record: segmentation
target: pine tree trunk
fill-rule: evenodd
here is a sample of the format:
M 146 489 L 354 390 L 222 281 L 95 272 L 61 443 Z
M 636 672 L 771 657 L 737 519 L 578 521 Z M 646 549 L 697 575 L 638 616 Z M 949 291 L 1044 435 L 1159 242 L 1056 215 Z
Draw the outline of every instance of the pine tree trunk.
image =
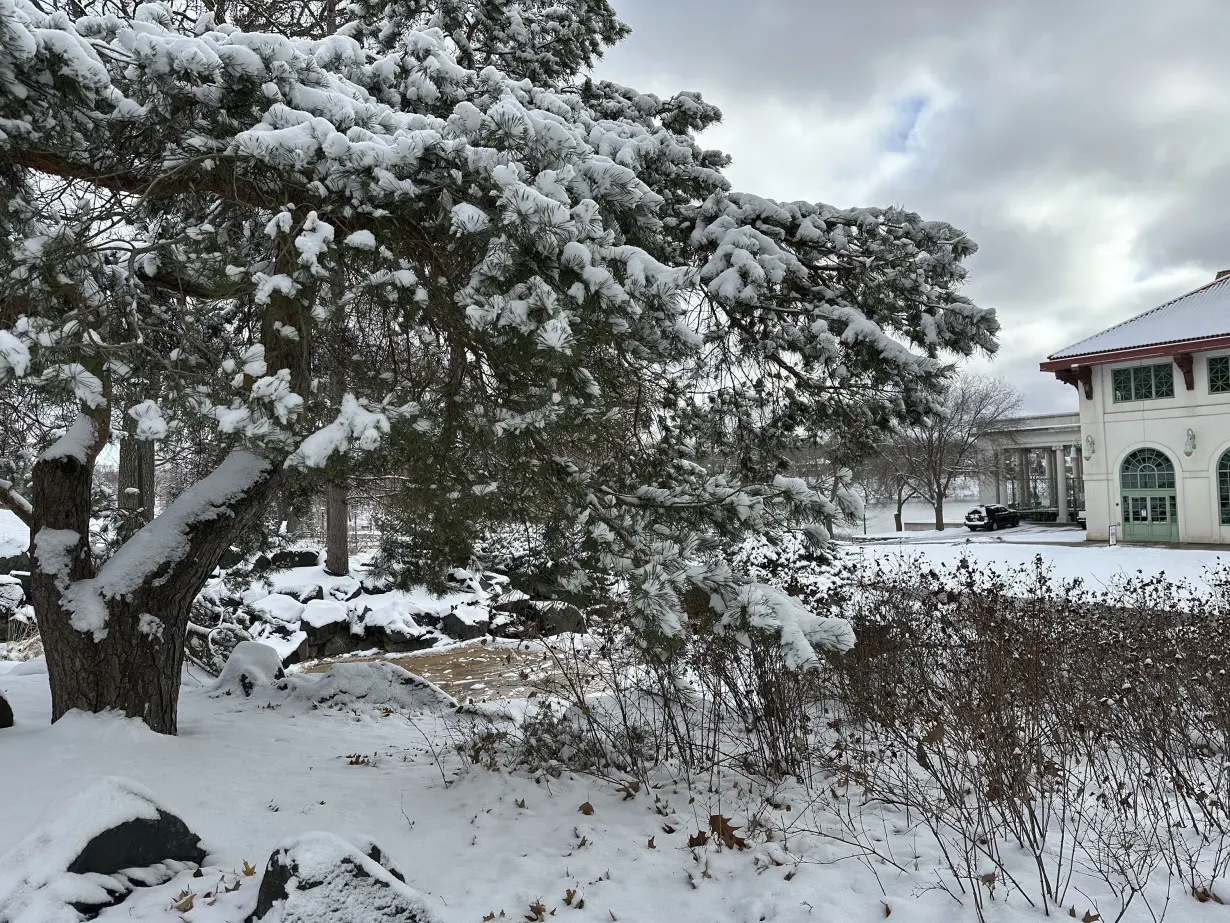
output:
M 149 523 L 155 516 L 155 443 L 151 441 L 141 441 L 139 449 L 139 474 L 138 487 L 144 522 Z
M 166 559 L 131 593 L 105 600 L 107 619 L 102 637 L 72 625 L 73 612 L 65 606 L 64 589 L 98 576 L 87 549 L 92 465 L 71 457 L 38 461 L 33 471 L 34 520 L 33 601 L 47 661 L 52 697 L 52 722 L 75 708 L 94 713 L 112 709 L 144 721 L 154 732 L 176 734 L 179 685 L 189 608 L 230 543 L 259 516 L 281 479 L 275 466 L 267 465 L 260 476 L 225 503 L 188 525 L 183 555 Z M 156 521 L 128 541 L 166 551 Z M 67 551 L 68 573 L 58 566 L 66 557 L 61 548 Z
M 153 519 L 155 496 L 154 492 L 155 448 L 152 442 L 137 439 L 130 433 L 120 444 L 118 480 L 118 505 L 122 510 L 140 511 L 137 519 L 144 524 Z
M 117 488 L 118 494 L 117 501 L 120 510 L 131 511 L 138 509 L 140 505 L 138 442 L 129 434 L 120 442 L 119 451 L 118 481 Z
M 347 489 L 343 486 L 329 485 L 326 494 L 326 552 L 325 569 L 330 575 L 343 576 L 349 574 L 349 513 Z
M 279 497 L 276 504 L 280 523 L 285 523 L 285 534 L 289 537 L 297 535 L 304 531 L 303 522 L 287 500 L 283 497 Z

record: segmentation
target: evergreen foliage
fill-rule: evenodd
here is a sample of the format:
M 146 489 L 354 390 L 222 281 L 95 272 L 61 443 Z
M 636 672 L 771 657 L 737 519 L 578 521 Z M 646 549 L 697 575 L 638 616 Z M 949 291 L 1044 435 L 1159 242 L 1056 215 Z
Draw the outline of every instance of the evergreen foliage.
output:
M 400 477 L 421 527 L 464 546 L 484 520 L 531 519 L 555 526 L 599 568 L 627 580 L 636 627 L 667 636 L 689 630 L 682 597 L 697 588 L 712 597 L 718 631 L 779 633 L 800 665 L 816 657 L 807 644 L 844 646 L 849 636 L 730 568 L 724 549 L 745 533 L 796 529 L 818 541 L 840 506 L 789 473 L 789 453 L 816 438 L 868 445 L 890 426 L 934 414 L 951 356 L 995 349 L 996 318 L 958 293 L 974 245 L 961 231 L 902 210 L 775 202 L 730 190 L 722 153 L 701 149 L 696 136 L 721 114 L 694 92 L 663 99 L 585 77 L 586 68 L 627 31 L 605 0 L 512 3 L 499 0 L 357 0 L 339 33 L 312 39 L 249 31 L 209 13 L 144 4 L 129 16 L 50 13 L 31 0 L 0 1 L 0 382 L 19 381 L 80 407 L 82 423 L 43 455 L 46 479 L 64 478 L 74 459 L 88 469 L 121 415 L 135 419 L 138 438 L 162 440 L 211 428 L 220 464 L 196 494 L 206 505 L 161 516 L 131 540 L 181 534 L 178 555 L 226 546 L 223 522 L 284 484 L 329 473 Z M 50 617 L 105 632 L 123 606 L 119 565 L 80 563 L 67 570 L 40 554 Z M 591 577 L 581 558 L 560 580 L 573 592 L 585 592 Z M 49 527 L 37 505 L 27 516 L 37 530 Z M 340 401 L 327 384 L 337 374 L 346 385 Z

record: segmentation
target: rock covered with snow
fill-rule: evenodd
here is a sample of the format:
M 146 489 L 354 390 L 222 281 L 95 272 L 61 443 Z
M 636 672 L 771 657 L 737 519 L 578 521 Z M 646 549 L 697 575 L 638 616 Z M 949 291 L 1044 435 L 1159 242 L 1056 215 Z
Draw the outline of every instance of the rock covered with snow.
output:
M 271 855 L 262 878 L 255 910 L 247 919 L 247 923 L 410 923 L 439 923 L 439 918 L 431 909 L 424 895 L 407 884 L 363 849 L 331 833 L 311 832 L 285 841 Z M 382 855 L 374 843 L 376 856 Z
M 299 549 L 285 549 L 274 552 L 271 558 L 271 568 L 278 570 L 305 567 L 316 567 L 320 560 L 320 553 L 317 549 L 301 548 Z
M 123 900 L 137 887 L 161 885 L 183 870 L 201 865 L 207 855 L 198 836 L 178 817 L 160 806 L 151 792 L 136 783 L 121 778 L 104 777 L 66 799 L 44 821 L 0 859 L 0 921 L 7 923 L 75 923 Z
M 14 724 L 14 714 L 7 700 L 2 692 L 0 692 L 0 729 L 12 728 Z
M 383 661 L 336 663 L 317 680 L 306 676 L 296 678 L 295 697 L 323 707 L 346 708 L 360 705 L 386 707 L 408 712 L 447 711 L 457 708 L 456 700 L 432 683 L 393 664 Z
M 241 641 L 233 650 L 210 694 L 214 696 L 234 694 L 250 697 L 254 689 L 273 686 L 275 682 L 283 678 L 282 659 L 275 647 L 256 641 Z

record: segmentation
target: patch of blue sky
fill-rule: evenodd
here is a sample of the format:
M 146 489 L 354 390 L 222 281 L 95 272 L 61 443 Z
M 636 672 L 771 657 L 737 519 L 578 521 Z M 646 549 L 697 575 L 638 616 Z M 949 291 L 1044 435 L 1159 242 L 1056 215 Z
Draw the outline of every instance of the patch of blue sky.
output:
M 893 153 L 906 153 L 909 149 L 918 123 L 930 100 L 927 96 L 918 94 L 905 97 L 896 103 L 894 118 L 884 141 L 884 150 Z

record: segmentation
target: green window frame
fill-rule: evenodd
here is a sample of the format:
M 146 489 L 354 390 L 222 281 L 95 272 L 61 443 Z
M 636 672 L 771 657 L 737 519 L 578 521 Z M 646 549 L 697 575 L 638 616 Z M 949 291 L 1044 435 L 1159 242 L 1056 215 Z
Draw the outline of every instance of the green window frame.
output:
M 1175 396 L 1174 375 L 1174 367 L 1172 362 L 1116 369 L 1112 371 L 1112 389 L 1114 402 L 1121 402 L 1170 398 Z
M 1225 525 L 1230 525 L 1230 450 L 1222 455 L 1218 465 L 1217 476 L 1220 516 L 1220 524 Z
M 1176 477 L 1174 465 L 1164 453 L 1156 449 L 1146 447 L 1136 450 L 1126 457 L 1121 467 L 1121 477 L 1122 487 L 1124 491 L 1141 490 L 1174 489 L 1176 485 Z M 1226 463 L 1230 453 L 1226 453 L 1221 462 Z
M 1230 356 L 1218 356 L 1208 358 L 1209 393 L 1213 394 L 1230 393 Z

